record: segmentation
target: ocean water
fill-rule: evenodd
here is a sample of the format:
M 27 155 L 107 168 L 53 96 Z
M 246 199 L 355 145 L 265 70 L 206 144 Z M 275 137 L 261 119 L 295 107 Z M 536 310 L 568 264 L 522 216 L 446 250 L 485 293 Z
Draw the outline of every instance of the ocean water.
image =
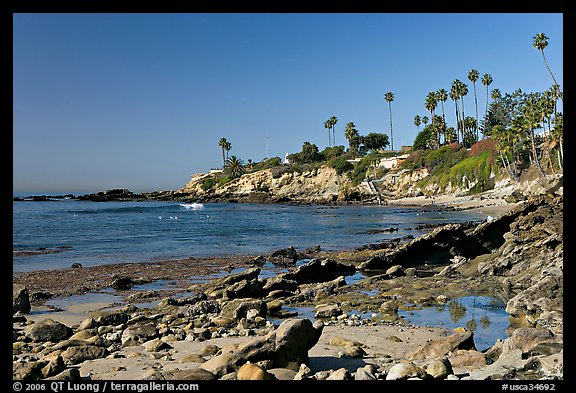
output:
M 13 272 L 67 268 L 74 263 L 81 263 L 84 267 L 104 264 L 138 262 L 194 257 L 268 254 L 278 249 L 293 246 L 300 251 L 318 245 L 325 251 L 343 250 L 410 235 L 416 237 L 424 234 L 427 230 L 416 230 L 417 225 L 477 221 L 484 219 L 481 215 L 473 212 L 438 211 L 421 208 L 382 206 L 331 206 L 309 205 L 305 206 L 213 203 L 199 204 L 158 201 L 136 202 L 95 202 L 71 200 L 56 200 L 43 202 L 13 201 L 13 251 L 57 250 L 61 252 L 13 257 Z M 392 227 L 399 230 L 392 232 L 378 232 Z

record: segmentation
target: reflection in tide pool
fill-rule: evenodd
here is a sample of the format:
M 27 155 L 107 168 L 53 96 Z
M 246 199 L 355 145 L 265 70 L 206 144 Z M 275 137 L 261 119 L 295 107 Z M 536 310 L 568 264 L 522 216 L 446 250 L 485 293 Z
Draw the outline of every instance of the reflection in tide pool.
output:
M 510 325 L 509 316 L 505 310 L 505 304 L 500 300 L 488 297 L 469 296 L 450 300 L 447 304 L 410 311 L 399 310 L 398 314 L 414 325 L 439 327 L 451 329 L 462 327 L 474 332 L 474 340 L 477 350 L 482 351 L 492 346 L 499 339 L 507 338 L 506 330 Z

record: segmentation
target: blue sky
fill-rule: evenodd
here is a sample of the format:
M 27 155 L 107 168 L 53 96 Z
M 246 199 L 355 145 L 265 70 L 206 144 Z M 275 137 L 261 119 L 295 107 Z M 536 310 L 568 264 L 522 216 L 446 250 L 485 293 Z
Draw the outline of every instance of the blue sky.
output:
M 324 120 L 336 115 L 336 143 L 347 146 L 343 131 L 347 122 L 354 122 L 361 135 L 371 132 L 390 133 L 388 106 L 383 93 L 393 91 L 392 114 L 395 147 L 412 144 L 417 132 L 413 116 L 430 115 L 423 106 L 427 92 L 449 88 L 455 78 L 470 85 L 464 108 L 469 116 L 475 116 L 473 85 L 466 77 L 471 69 L 492 75 L 492 86 L 505 93 L 519 88 L 527 92 L 543 91 L 553 84 L 539 51 L 532 46 L 533 35 L 543 32 L 550 38 L 544 53 L 558 83 L 563 87 L 563 15 L 559 13 L 389 13 L 311 13 L 151 14 L 71 13 L 13 14 L 13 190 L 27 192 L 93 192 L 120 187 L 137 192 L 180 189 L 193 175 L 223 165 L 218 140 L 225 136 L 232 144 L 231 154 L 255 161 L 300 151 L 304 141 L 315 143 L 322 151 L 329 142 Z M 476 85 L 480 117 L 486 109 L 486 88 L 478 81 Z M 454 125 L 454 104 L 450 99 L 444 104 L 448 125 Z

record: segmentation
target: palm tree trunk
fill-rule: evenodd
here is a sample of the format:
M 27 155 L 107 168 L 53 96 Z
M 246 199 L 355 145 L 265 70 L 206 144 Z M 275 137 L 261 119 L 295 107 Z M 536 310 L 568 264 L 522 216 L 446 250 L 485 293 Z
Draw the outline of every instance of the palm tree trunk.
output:
M 479 138 L 479 134 L 478 119 L 478 107 L 477 100 L 476 87 L 475 82 L 473 83 L 474 89 L 475 101 L 476 119 L 476 139 L 478 142 Z
M 388 101 L 389 105 L 390 124 L 390 128 L 391 142 L 391 150 L 394 150 L 393 139 L 392 121 L 391 106 L 391 101 Z
M 457 100 L 455 100 L 455 107 L 457 132 L 457 142 L 460 143 L 460 129 L 459 114 Z
M 554 83 L 559 86 L 549 66 L 545 57 L 544 52 L 545 51 L 541 50 L 542 55 L 546 66 L 553 79 Z M 560 98 L 563 102 L 563 99 L 561 95 Z
M 226 165 L 226 161 L 225 157 L 224 148 L 222 148 L 222 153 L 223 165 L 223 169 Z

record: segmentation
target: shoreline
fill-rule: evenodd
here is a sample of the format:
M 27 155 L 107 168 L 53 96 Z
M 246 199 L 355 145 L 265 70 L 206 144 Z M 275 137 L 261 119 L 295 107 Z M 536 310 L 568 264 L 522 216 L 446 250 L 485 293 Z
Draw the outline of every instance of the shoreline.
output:
M 237 366 L 228 355 L 217 354 L 204 355 L 208 347 L 237 351 L 229 345 L 255 345 L 286 326 L 311 321 L 321 333 L 308 349 L 310 379 L 359 379 L 372 373 L 371 379 L 389 379 L 392 368 L 408 363 L 430 372 L 437 355 L 425 350 L 432 343 L 450 344 L 457 338 L 462 349 L 443 350 L 444 362 L 451 365 L 450 379 L 509 379 L 501 370 L 511 370 L 529 378 L 532 372 L 524 367 L 530 359 L 508 349 L 529 338 L 513 335 L 523 327 L 535 329 L 555 348 L 553 352 L 534 355 L 549 362 L 562 356 L 562 314 L 546 309 L 551 331 L 525 324 L 520 308 L 515 312 L 508 311 L 510 324 L 504 340 L 491 338 L 487 349 L 481 351 L 473 345 L 474 328 L 468 329 L 468 318 L 455 320 L 457 327 L 452 329 L 431 322 L 411 323 L 398 309 L 408 313 L 425 308 L 447 308 L 463 297 L 492 297 L 507 304 L 515 294 L 509 290 L 507 274 L 489 274 L 498 260 L 500 250 L 514 250 L 500 245 L 488 255 L 481 249 L 469 259 L 458 253 L 462 228 L 467 228 L 467 237 L 484 238 L 495 230 L 512 236 L 501 236 L 507 243 L 523 235 L 517 230 L 556 238 L 562 234 L 561 214 L 553 214 L 546 197 L 523 203 L 508 204 L 497 198 L 470 197 L 434 198 L 417 197 L 391 201 L 391 205 L 472 210 L 488 216 L 481 222 L 463 226 L 444 225 L 412 241 L 377 244 L 372 247 L 333 252 L 309 249 L 296 260 L 291 255 L 235 256 L 113 264 L 82 268 L 13 273 L 13 285 L 30 285 L 32 313 L 14 315 L 15 342 L 14 373 L 23 377 L 35 360 L 33 353 L 42 353 L 38 365 L 60 353 L 69 367 L 63 373 L 76 371 L 79 377 L 97 380 L 118 379 L 199 379 L 203 376 L 219 379 L 239 379 Z M 27 332 L 51 319 L 71 327 L 73 336 L 54 345 L 50 339 L 26 341 Z M 535 223 L 549 223 L 549 229 L 511 226 L 511 220 L 526 219 L 525 214 L 534 216 Z M 456 256 L 435 261 L 430 254 L 437 241 L 442 250 L 456 251 Z M 293 379 L 299 369 L 280 365 L 271 368 L 283 379 Z M 541 250 L 525 244 L 525 263 L 540 260 Z M 258 317 L 228 313 L 238 304 L 250 305 Z M 425 257 L 417 263 L 403 263 L 402 256 L 419 248 Z M 562 377 L 562 369 L 555 366 L 541 371 L 544 376 Z M 60 310 L 46 306 L 50 299 L 69 300 L 60 304 Z M 75 360 L 84 345 L 90 352 L 84 360 Z M 121 315 L 125 323 L 111 323 L 107 315 Z M 271 361 L 256 362 L 265 370 L 275 366 Z M 263 315 L 251 304 L 266 304 Z M 134 331 L 140 331 L 148 337 L 140 341 Z M 398 257 L 389 264 L 382 256 Z M 533 304 L 528 290 L 524 302 Z M 334 342 L 355 342 L 352 347 Z M 373 261 L 367 271 L 361 266 Z M 354 376 L 343 377 L 343 370 Z M 321 309 L 328 317 L 318 316 Z

